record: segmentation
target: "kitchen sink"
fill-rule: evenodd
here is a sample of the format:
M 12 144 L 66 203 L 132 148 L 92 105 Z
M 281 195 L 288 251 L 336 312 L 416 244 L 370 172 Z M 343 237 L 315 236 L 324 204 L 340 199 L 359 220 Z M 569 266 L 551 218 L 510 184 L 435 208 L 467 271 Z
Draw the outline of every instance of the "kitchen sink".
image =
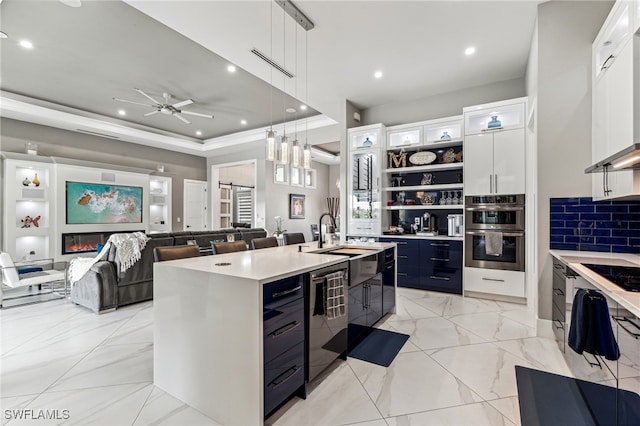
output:
M 321 254 L 325 254 L 340 255 L 352 257 L 360 256 L 364 256 L 378 252 L 380 252 L 380 249 L 374 249 L 352 248 L 338 248 L 331 250 L 322 252 L 318 252 Z

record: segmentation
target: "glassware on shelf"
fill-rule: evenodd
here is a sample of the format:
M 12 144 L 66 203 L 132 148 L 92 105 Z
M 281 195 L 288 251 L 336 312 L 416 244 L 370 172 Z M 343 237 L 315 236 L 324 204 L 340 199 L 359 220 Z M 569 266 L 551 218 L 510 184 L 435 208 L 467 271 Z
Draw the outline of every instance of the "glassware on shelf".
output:
M 366 137 L 365 141 L 362 144 L 362 146 L 366 147 L 370 147 L 374 144 L 373 143 L 369 138 L 370 137 Z
M 400 191 L 396 196 L 396 199 L 399 204 L 403 205 L 405 201 L 405 197 L 406 195 L 404 191 Z
M 446 194 L 445 196 L 446 191 L 441 191 L 441 196 L 439 202 L 440 205 L 445 205 L 446 203 Z
M 398 187 L 402 186 L 405 183 L 405 179 L 401 176 L 395 176 L 397 177 L 393 177 L 394 182 L 393 183 L 393 187 Z
M 453 200 L 452 193 L 450 190 L 447 194 L 446 205 L 451 205 L 453 204 Z
M 490 120 L 487 126 L 488 129 L 498 128 L 502 127 L 501 121 L 499 120 L 497 115 L 493 115 L 495 116 L 491 116 L 491 122 Z
M 459 191 L 460 193 L 458 200 L 458 204 L 464 204 L 464 196 L 463 191 Z
M 458 191 L 453 191 L 453 196 L 451 204 L 459 204 L 459 202 Z
M 449 135 L 447 131 L 444 131 L 442 136 L 440 138 L 441 141 L 449 141 L 451 140 L 451 136 Z

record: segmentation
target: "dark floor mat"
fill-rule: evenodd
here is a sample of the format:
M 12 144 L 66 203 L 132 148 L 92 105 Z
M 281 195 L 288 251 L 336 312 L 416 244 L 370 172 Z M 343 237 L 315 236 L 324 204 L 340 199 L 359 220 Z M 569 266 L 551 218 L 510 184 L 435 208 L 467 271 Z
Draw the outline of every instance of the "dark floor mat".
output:
M 409 337 L 409 335 L 378 329 L 372 329 L 370 333 L 354 348 L 348 352 L 348 356 L 376 364 L 381 366 L 388 367 L 392 362 Z

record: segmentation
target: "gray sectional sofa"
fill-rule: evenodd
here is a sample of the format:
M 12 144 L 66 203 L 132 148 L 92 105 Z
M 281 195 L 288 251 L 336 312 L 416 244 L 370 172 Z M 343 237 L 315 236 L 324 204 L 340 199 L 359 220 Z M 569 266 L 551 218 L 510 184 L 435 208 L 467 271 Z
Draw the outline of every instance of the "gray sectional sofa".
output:
M 263 228 L 235 228 L 213 231 L 164 233 L 148 235 L 150 239 L 142 252 L 141 259 L 124 272 L 120 272 L 120 267 L 116 248 L 112 246 L 105 260 L 100 261 L 93 265 L 85 275 L 73 285 L 71 292 L 71 300 L 75 303 L 88 308 L 97 313 L 113 310 L 121 306 L 153 299 L 153 248 L 158 247 L 180 245 L 186 245 L 188 240 L 195 240 L 203 255 L 212 254 L 211 247 L 211 241 L 226 240 L 229 233 L 234 234 L 236 241 L 242 239 L 248 244 L 254 238 L 266 237 L 267 233 Z

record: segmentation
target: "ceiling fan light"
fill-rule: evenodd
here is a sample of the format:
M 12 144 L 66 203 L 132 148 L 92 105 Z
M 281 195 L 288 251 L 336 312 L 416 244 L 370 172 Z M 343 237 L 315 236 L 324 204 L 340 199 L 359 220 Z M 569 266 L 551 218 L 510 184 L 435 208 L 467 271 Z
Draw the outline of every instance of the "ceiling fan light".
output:
M 271 129 L 267 131 L 266 146 L 266 160 L 269 161 L 274 161 L 276 158 L 276 149 L 275 132 Z

